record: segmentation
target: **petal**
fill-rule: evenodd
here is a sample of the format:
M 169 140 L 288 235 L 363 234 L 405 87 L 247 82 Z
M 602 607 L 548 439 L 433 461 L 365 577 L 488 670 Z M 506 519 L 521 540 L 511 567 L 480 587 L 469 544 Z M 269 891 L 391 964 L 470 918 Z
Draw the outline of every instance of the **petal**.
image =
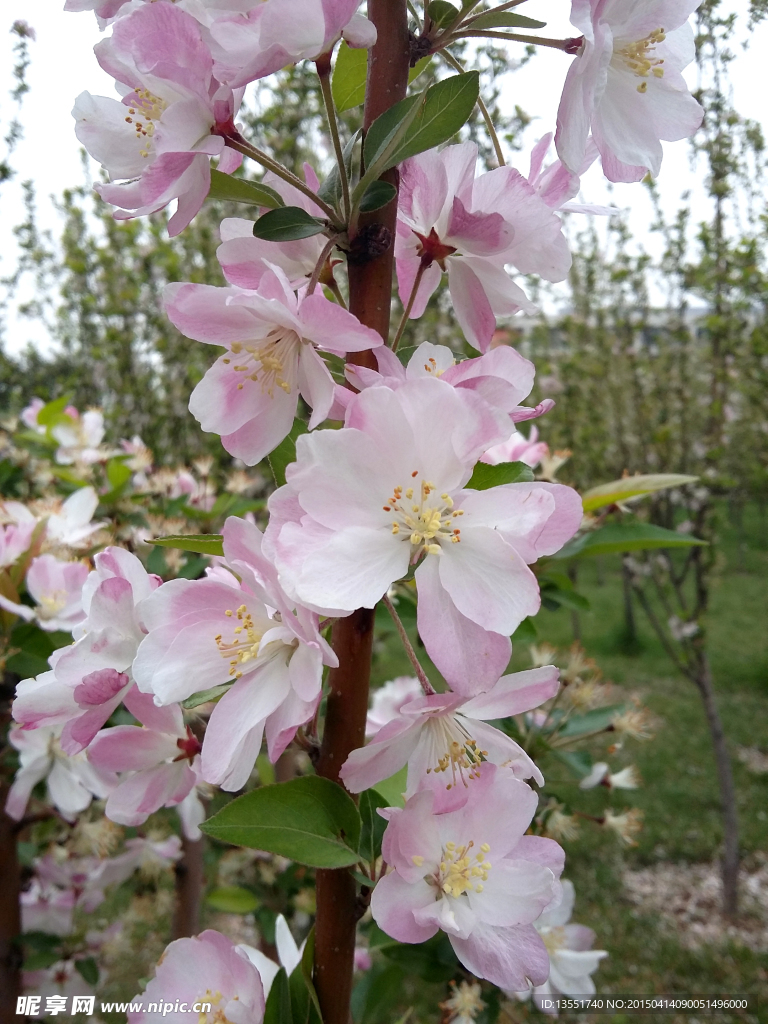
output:
M 371 899 L 371 909 L 372 915 L 378 926 L 387 934 L 401 942 L 412 943 L 421 943 L 432 937 L 440 928 L 433 920 L 418 924 L 414 912 L 429 906 L 435 902 L 435 889 L 422 880 L 414 884 L 410 884 L 400 877 L 396 872 L 392 872 L 379 881 L 375 887 Z
M 488 720 L 510 717 L 533 709 L 555 695 L 559 687 L 559 669 L 554 666 L 545 666 L 503 676 L 490 690 L 475 697 L 462 705 L 460 710 L 466 717 Z
M 462 939 L 451 935 L 451 943 L 458 958 L 464 967 L 479 978 L 484 978 L 506 991 L 527 990 L 529 978 L 534 985 L 542 984 L 548 978 L 550 963 L 546 947 L 533 926 L 499 928 L 478 924 L 468 938 Z

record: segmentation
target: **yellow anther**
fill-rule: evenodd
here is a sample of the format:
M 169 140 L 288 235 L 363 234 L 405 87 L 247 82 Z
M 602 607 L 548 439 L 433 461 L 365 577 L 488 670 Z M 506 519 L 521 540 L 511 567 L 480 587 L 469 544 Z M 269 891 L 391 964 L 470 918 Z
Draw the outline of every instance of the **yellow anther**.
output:
M 422 866 L 424 862 L 424 857 L 420 855 L 413 855 L 411 859 L 414 865 L 418 867 Z

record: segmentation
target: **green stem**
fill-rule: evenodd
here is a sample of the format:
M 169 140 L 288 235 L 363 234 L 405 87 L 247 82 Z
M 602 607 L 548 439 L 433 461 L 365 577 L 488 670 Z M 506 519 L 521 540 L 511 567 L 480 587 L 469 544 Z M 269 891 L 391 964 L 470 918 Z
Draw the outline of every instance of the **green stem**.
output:
M 309 297 L 315 291 L 324 267 L 338 240 L 338 236 L 333 236 L 325 245 L 317 261 L 310 279 L 307 294 Z
M 418 658 L 408 636 L 407 632 L 394 607 L 389 597 L 385 595 L 382 600 L 389 613 L 392 618 L 409 659 L 416 673 L 423 690 L 428 697 L 436 692 L 430 682 L 419 662 Z
M 492 30 L 474 30 L 464 31 L 460 30 L 459 34 L 445 43 L 453 42 L 455 38 L 490 38 L 548 47 L 568 52 L 572 49 L 574 43 L 573 39 L 558 39 L 500 32 Z
M 421 263 L 417 272 L 410 295 L 399 324 L 391 346 L 393 352 L 396 352 L 416 298 L 418 290 L 426 268 L 425 264 Z
M 342 208 L 345 221 L 348 222 L 350 211 L 350 201 L 349 184 L 339 132 L 331 86 L 330 63 L 330 54 L 325 54 L 315 62 L 321 86 L 321 90 L 339 173 L 342 191 Z

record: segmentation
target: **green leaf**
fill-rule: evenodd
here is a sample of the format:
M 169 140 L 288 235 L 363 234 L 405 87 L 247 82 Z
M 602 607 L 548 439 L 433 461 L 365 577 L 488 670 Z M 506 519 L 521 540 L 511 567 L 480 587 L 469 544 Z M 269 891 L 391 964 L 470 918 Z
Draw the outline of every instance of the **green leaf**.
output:
M 252 913 L 260 904 L 254 893 L 247 889 L 239 886 L 228 886 L 213 889 L 206 898 L 206 903 L 214 909 L 226 913 L 245 914 Z
M 315 947 L 315 929 L 314 924 L 305 941 L 301 962 L 299 966 L 303 975 L 304 981 L 317 1015 L 318 1021 L 322 1020 L 320 1005 L 313 982 L 314 955 Z
M 694 546 L 707 544 L 707 542 L 688 535 L 646 523 L 633 522 L 629 523 L 610 523 L 597 530 L 586 533 L 572 541 L 552 557 L 559 559 L 664 548 L 688 548 Z
M 332 868 L 351 866 L 358 861 L 357 847 L 360 835 L 361 819 L 353 800 L 341 787 L 326 779 L 315 776 L 307 776 L 257 789 L 235 799 L 200 827 L 208 835 L 229 843 L 278 854 L 296 862 L 313 867 Z
M 535 479 L 530 467 L 521 462 L 500 463 L 496 465 L 478 462 L 470 479 L 465 486 L 472 489 L 482 490 L 509 483 L 531 482 Z
M 382 838 L 387 825 L 387 821 L 377 813 L 377 809 L 390 806 L 385 797 L 372 789 L 368 789 L 360 796 L 359 810 L 362 821 L 362 826 L 359 850 L 361 858 L 366 864 L 373 864 L 380 854 Z
M 106 474 L 110 485 L 113 490 L 117 490 L 125 485 L 130 480 L 132 473 L 131 469 L 127 466 L 122 458 L 111 458 L 106 465 Z
M 342 188 L 338 165 L 334 163 L 328 175 L 320 185 L 317 193 L 320 199 L 327 203 L 338 206 L 342 196 Z M 352 166 L 355 147 L 359 140 L 362 131 L 358 130 L 345 145 L 342 152 L 342 156 L 348 179 L 352 177 Z
M 540 585 L 543 604 L 550 610 L 556 610 L 561 606 L 577 611 L 590 612 L 590 604 L 587 598 L 575 590 L 572 581 L 567 577 L 559 575 L 540 577 Z
M 291 997 L 288 979 L 285 969 L 281 967 L 274 979 L 266 1003 L 263 1024 L 292 1024 L 293 1020 L 291 1008 Z
M 569 718 L 563 728 L 557 731 L 558 738 L 571 738 L 608 729 L 615 716 L 623 710 L 624 704 L 618 704 L 594 709 L 579 715 L 575 715 Z
M 271 209 L 277 209 L 285 206 L 283 199 L 274 189 L 260 183 L 234 176 L 211 169 L 211 185 L 208 195 L 208 199 L 230 201 L 260 207 L 267 207 Z
M 520 623 L 512 637 L 513 643 L 518 644 L 532 644 L 536 642 L 538 638 L 538 632 L 534 621 L 532 617 L 527 617 Z
M 292 1018 L 293 1024 L 321 1024 L 321 1018 L 319 1004 L 312 980 L 312 973 L 314 957 L 314 927 L 307 937 L 300 963 L 294 968 L 289 979 Z
M 64 411 L 71 401 L 70 397 L 66 395 L 45 404 L 40 410 L 37 417 L 37 421 L 39 425 L 47 427 L 55 425 L 61 422 L 72 422 L 71 418 Z
M 417 945 L 409 944 L 400 944 L 381 946 L 382 952 L 387 959 L 401 966 L 411 974 L 430 982 L 447 981 L 454 977 L 457 969 L 457 961 L 446 933 L 439 932 L 435 937 Z
M 385 181 L 380 180 L 376 180 L 369 185 L 364 194 L 360 202 L 359 208 L 361 212 L 372 212 L 386 205 L 394 199 L 397 195 L 397 189 L 391 184 Z
M 434 0 L 427 6 L 427 14 L 436 26 L 441 27 L 450 25 L 458 19 L 460 15 L 460 11 L 452 4 L 445 0 Z
M 365 139 L 365 163 L 369 170 L 375 163 L 378 174 L 426 150 L 434 148 L 447 141 L 460 130 L 471 114 L 479 96 L 479 72 L 472 71 L 450 77 L 428 88 L 420 97 L 408 98 L 397 104 L 374 121 Z M 404 125 L 405 129 L 402 133 L 397 130 Z M 414 101 L 419 105 L 414 109 Z
M 96 961 L 92 956 L 87 958 L 77 959 L 74 964 L 77 971 L 88 984 L 94 986 L 98 984 L 99 978 L 99 969 Z
M 510 12 L 496 12 L 492 11 L 481 15 L 471 21 L 470 26 L 472 30 L 478 29 L 485 30 L 501 28 L 515 28 L 538 29 L 545 27 L 547 23 Z
M 627 477 L 591 488 L 582 495 L 583 509 L 587 512 L 634 497 L 695 482 L 699 477 L 677 474 L 648 474 Z
M 156 546 L 167 547 L 213 556 L 223 556 L 223 535 L 213 534 L 186 534 L 184 535 L 168 535 L 149 542 Z
M 567 766 L 578 778 L 585 778 L 590 774 L 593 764 L 592 758 L 588 751 L 581 750 L 577 751 L 572 751 L 553 749 L 551 752 L 559 761 Z
M 286 481 L 286 469 L 289 464 L 295 461 L 296 442 L 299 436 L 308 432 L 308 427 L 303 420 L 296 418 L 290 432 L 268 457 L 269 464 L 277 487 L 283 486 Z
M 269 211 L 257 220 L 253 226 L 253 233 L 255 237 L 270 241 L 287 241 L 298 240 L 322 233 L 325 229 L 324 223 L 315 218 L 299 207 L 288 206 Z
M 205 703 L 217 700 L 230 689 L 233 683 L 224 683 L 194 694 L 185 700 L 181 702 L 182 709 L 191 710 Z
M 334 104 L 338 112 L 342 112 L 364 103 L 367 74 L 368 51 L 360 48 L 353 49 L 343 40 L 338 50 L 332 78 L 332 93 Z M 413 82 L 425 69 L 432 59 L 432 54 L 420 60 L 409 72 L 409 84 Z
M 407 782 L 407 766 L 404 766 L 401 770 L 389 778 L 377 784 L 376 792 L 380 797 L 386 801 L 385 806 L 390 806 L 403 807 L 405 802 L 403 795 L 405 791 Z

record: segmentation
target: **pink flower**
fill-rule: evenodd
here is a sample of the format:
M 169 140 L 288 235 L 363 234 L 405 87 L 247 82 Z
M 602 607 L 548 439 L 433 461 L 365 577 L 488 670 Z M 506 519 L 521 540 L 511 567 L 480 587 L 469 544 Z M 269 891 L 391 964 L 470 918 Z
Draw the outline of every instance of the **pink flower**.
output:
M 694 58 L 694 35 L 688 19 L 701 0 L 657 0 L 639 5 L 633 0 L 572 0 L 571 21 L 584 36 L 582 48 L 569 69 L 559 109 L 556 143 L 561 160 L 568 169 L 579 174 L 585 158 L 590 127 L 602 160 L 604 174 L 612 181 L 638 181 L 648 172 L 657 177 L 663 154 L 660 140 L 675 141 L 691 136 L 700 126 L 704 110 L 690 94 L 681 72 Z
M 20 522 L 12 522 L 7 525 L 0 526 L 0 569 L 14 564 L 21 555 L 29 549 L 36 524 L 35 517 L 31 516 Z M 12 514 L 11 510 L 6 511 L 4 506 L 0 505 L 0 514 Z M 20 505 L 14 502 L 6 504 Z
M 139 649 L 133 670 L 140 689 L 153 693 L 158 704 L 182 700 L 196 692 L 231 680 L 234 684 L 213 709 L 206 732 L 201 760 L 204 779 L 232 791 L 242 788 L 253 768 L 265 731 L 271 760 L 277 760 L 300 726 L 312 717 L 320 700 L 323 664 L 334 665 L 337 659 L 318 631 L 318 616 L 291 603 L 277 582 L 276 570 L 261 553 L 262 538 L 257 526 L 231 516 L 224 525 L 224 548 L 227 564 L 242 582 L 222 568 L 211 578 L 196 581 L 174 580 L 161 587 L 143 609 L 149 633 Z
M 37 878 L 33 878 L 29 888 L 21 892 L 20 898 L 23 932 L 40 931 L 59 936 L 68 936 L 74 931 L 74 909 L 76 902 L 76 894 L 72 889 L 62 890 L 53 886 L 43 886 Z
M 33 397 L 29 404 L 23 409 L 20 415 L 22 421 L 29 429 L 41 434 L 45 434 L 46 427 L 38 423 L 38 416 L 40 412 L 44 407 L 46 403 L 39 397 Z
M 350 46 L 368 48 L 376 42 L 376 29 L 367 19 L 356 13 L 361 0 L 268 0 L 254 4 L 247 15 L 235 15 L 218 19 L 210 26 L 211 35 L 218 45 L 215 73 L 218 79 L 235 88 L 267 76 L 290 64 L 306 59 L 313 59 L 331 50 L 336 41 L 343 35 Z
M 22 819 L 33 790 L 39 782 L 46 780 L 48 798 L 66 821 L 73 821 L 91 802 L 93 797 L 102 798 L 107 796 L 116 783 L 115 777 L 90 765 L 83 754 L 69 757 L 62 749 L 57 739 L 62 731 L 58 728 L 39 728 L 29 731 L 13 727 L 8 734 L 9 743 L 19 752 L 20 766 L 8 794 L 4 811 L 17 822 Z
M 169 284 L 166 289 L 166 309 L 173 324 L 190 338 L 227 348 L 191 394 L 190 409 L 205 431 L 221 434 L 225 449 L 251 466 L 257 463 L 289 433 L 295 417 L 300 393 L 313 410 L 309 425 L 311 429 L 326 418 L 335 397 L 333 379 L 317 348 L 340 354 L 383 345 L 378 333 L 361 325 L 357 318 L 318 292 L 308 296 L 294 293 L 285 274 L 275 265 L 261 279 L 258 290 L 249 291 L 192 284 Z
M 402 809 L 390 809 L 382 850 L 384 859 L 394 870 L 376 884 L 370 905 L 375 922 L 387 933 L 400 942 L 421 943 L 442 929 L 447 934 L 457 956 L 468 971 L 508 990 L 526 988 L 529 979 L 536 985 L 546 981 L 550 964 L 545 945 L 532 924 L 544 910 L 560 901 L 560 886 L 557 880 L 563 868 L 564 853 L 554 841 L 524 834 L 538 804 L 536 794 L 524 783 L 497 768 L 483 772 L 471 799 L 460 809 L 442 814 L 432 814 L 433 794 L 428 791 L 415 794 Z
M 494 465 L 499 463 L 520 461 L 533 468 L 549 453 L 548 445 L 542 441 L 538 441 L 538 429 L 532 424 L 528 437 L 516 430 L 507 441 L 491 448 L 483 455 L 481 461 Z
M 258 970 L 232 941 L 216 931 L 206 930 L 196 937 L 177 939 L 166 948 L 156 968 L 155 974 L 142 995 L 132 1000 L 148 1009 L 128 1012 L 129 1024 L 184 1024 L 191 1021 L 195 1024 L 211 1024 L 215 1021 L 228 1021 L 232 1024 L 262 1024 L 265 1006 L 263 986 Z M 199 1003 L 208 1004 L 208 1010 L 193 1009 Z M 152 1012 L 148 1008 L 153 1003 L 162 1009 Z M 177 1003 L 184 1005 L 184 1010 L 174 1010 Z M 166 1013 L 164 1007 L 171 1003 L 171 1011 Z
M 484 353 L 489 347 L 498 316 L 510 315 L 523 309 L 531 313 L 537 309 L 505 271 L 505 264 L 512 264 L 521 274 L 535 273 L 552 282 L 565 278 L 572 260 L 558 218 L 539 197 L 520 173 L 507 165 L 476 177 L 477 147 L 472 142 L 437 150 L 430 150 L 402 164 L 396 245 L 397 273 L 401 303 L 407 304 L 420 267 L 424 272 L 410 318 L 421 317 L 445 270 L 456 316 L 470 344 Z
M 213 59 L 196 20 L 171 3 L 147 3 L 116 22 L 111 36 L 97 44 L 94 50 L 102 68 L 116 79 L 122 100 L 80 94 L 73 109 L 78 139 L 109 173 L 110 179 L 136 179 L 119 184 L 96 185 L 101 197 L 118 208 L 116 218 L 125 219 L 158 211 L 175 198 L 179 199 L 178 209 L 169 222 L 169 234 L 176 235 L 187 226 L 200 209 L 210 188 L 210 157 L 221 157 L 220 170 L 231 172 L 241 160 L 232 150 L 225 153 L 224 135 L 235 131 L 233 119 L 241 98 L 212 78 Z
M 273 264 L 281 269 L 294 287 L 299 288 L 313 272 L 327 240 L 325 236 L 320 234 L 297 240 L 277 243 L 264 240 L 253 236 L 253 221 L 240 218 L 226 218 L 221 222 L 220 231 L 222 242 L 217 251 L 217 257 L 228 282 L 239 288 L 257 290 Z M 322 218 L 326 215 L 305 193 L 269 172 L 261 180 L 278 193 L 288 206 L 297 206 L 313 216 Z M 307 185 L 316 193 L 320 184 L 314 169 L 308 164 L 304 164 L 304 174 Z
M 543 776 L 532 760 L 516 742 L 486 722 L 526 712 L 554 696 L 558 688 L 559 671 L 554 665 L 504 676 L 489 690 L 469 699 L 450 692 L 419 697 L 403 705 L 395 717 L 381 729 L 368 745 L 352 752 L 339 773 L 349 792 L 361 792 L 390 777 L 408 763 L 407 798 L 424 789 L 433 790 L 435 813 L 453 810 L 472 798 L 476 784 L 493 764 L 509 768 L 516 778 L 533 778 L 543 786 Z
M 150 695 L 141 693 L 134 688 L 123 697 L 127 709 L 144 725 L 140 726 L 123 725 L 102 730 L 88 747 L 88 758 L 97 768 L 112 772 L 128 772 L 109 796 L 105 810 L 106 816 L 119 824 L 135 826 L 145 821 L 148 816 L 161 808 L 178 805 L 196 784 L 200 744 L 189 728 L 184 726 L 181 708 L 177 705 L 160 708 L 156 707 Z
M 383 726 L 396 719 L 404 705 L 421 696 L 423 692 L 420 682 L 414 677 L 398 677 L 385 683 L 374 691 L 366 722 L 366 738 L 370 739 L 376 735 Z
M 140 837 L 126 840 L 124 852 L 111 857 L 105 862 L 101 877 L 101 883 L 104 887 L 114 884 L 119 884 L 131 877 L 138 870 L 144 870 L 148 873 L 156 874 L 158 870 L 168 868 L 182 857 L 181 839 L 174 834 L 165 839 L 158 841 Z
M 617 212 L 616 208 L 592 204 L 581 204 L 570 201 L 578 194 L 580 184 L 580 176 L 584 174 L 594 162 L 599 154 L 593 139 L 588 140 L 584 159 L 578 174 L 568 170 L 559 159 L 545 166 L 544 161 L 553 139 L 553 133 L 547 133 L 532 148 L 528 180 L 542 200 L 552 209 L 567 212 L 609 216 Z
M 27 591 L 36 603 L 34 608 L 13 602 L 0 594 L 0 606 L 29 621 L 36 620 L 41 629 L 48 631 L 70 631 L 85 617 L 82 605 L 82 588 L 90 570 L 84 562 L 63 562 L 48 553 L 33 559 L 25 579 Z
M 58 464 L 69 465 L 76 463 L 92 464 L 106 459 L 111 453 L 100 448 L 105 432 L 103 413 L 97 409 L 87 410 L 81 417 L 74 409 L 76 416 L 70 416 L 71 423 L 58 423 L 51 430 L 51 435 L 59 444 L 55 457 Z
M 436 379 L 406 382 L 396 390 L 373 386 L 353 398 L 344 430 L 324 430 L 298 437 L 296 462 L 288 467 L 287 484 L 269 497 L 270 521 L 265 537 L 267 555 L 275 560 L 284 589 L 302 604 L 323 614 L 347 614 L 359 607 L 374 607 L 391 585 L 416 565 L 419 632 L 434 663 L 455 691 L 469 695 L 488 688 L 504 673 L 510 654 L 509 636 L 526 616 L 537 613 L 540 601 L 538 583 L 526 564 L 559 549 L 577 530 L 582 514 L 578 493 L 559 484 L 517 483 L 480 491 L 465 489 L 478 456 L 508 435 L 508 418 L 473 396 Z

